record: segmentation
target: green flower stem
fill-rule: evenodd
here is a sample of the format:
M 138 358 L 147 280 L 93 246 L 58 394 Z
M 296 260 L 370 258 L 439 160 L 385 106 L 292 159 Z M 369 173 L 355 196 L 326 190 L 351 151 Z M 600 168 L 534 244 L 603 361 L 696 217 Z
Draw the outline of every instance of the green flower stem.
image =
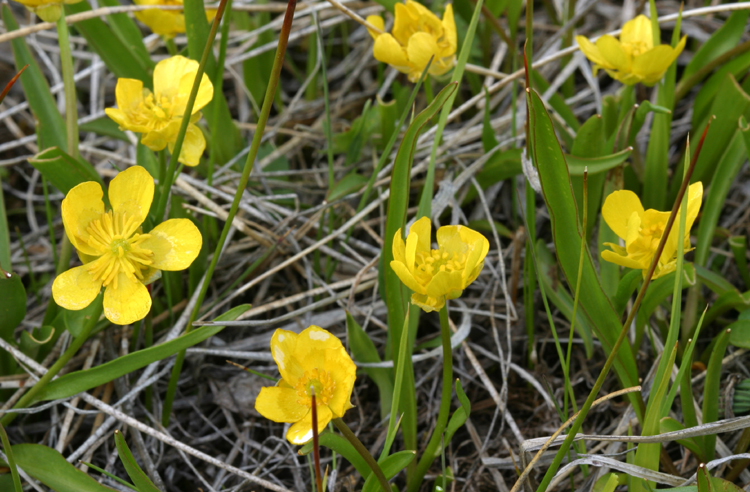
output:
M 211 52 L 214 40 L 228 0 L 221 0 L 217 10 L 217 14 L 213 21 L 205 47 L 201 57 L 198 70 L 186 106 L 185 111 L 173 150 L 172 150 L 166 175 L 163 183 L 160 183 L 161 187 L 161 192 L 157 206 L 155 216 L 157 223 L 165 219 L 165 213 L 166 207 L 170 194 L 171 187 L 176 177 L 176 170 L 178 165 L 178 161 L 182 148 L 187 130 L 192 114 L 195 102 L 209 56 Z
M 437 455 L 438 449 L 441 443 L 444 431 L 448 421 L 452 394 L 453 374 L 453 367 L 448 308 L 447 304 L 439 311 L 441 338 L 443 350 L 443 378 L 441 400 L 436 424 L 432 435 L 418 463 L 415 474 L 409 482 L 406 492 L 415 492 L 420 488 L 423 478 Z
M 69 33 L 65 18 L 64 8 L 61 8 L 61 15 L 57 22 L 57 27 L 63 83 L 64 87 L 66 127 L 67 135 L 67 153 L 74 158 L 78 158 L 79 154 L 79 139 L 77 117 L 77 102 L 69 37 Z
M 545 492 L 558 469 L 562 460 L 569 450 L 574 438 L 580 430 L 584 420 L 588 413 L 612 366 L 621 346 L 625 339 L 637 311 L 651 281 L 657 264 L 673 226 L 680 206 L 686 192 L 705 138 L 708 129 L 707 125 L 685 175 L 668 220 L 641 288 L 639 292 L 617 339 L 593 387 L 571 427 L 564 441 L 560 447 L 553 461 L 547 470 L 542 481 L 537 488 L 537 492 Z M 520 478 L 517 485 L 523 482 Z M 518 486 L 514 486 L 514 492 Z
M 236 192 L 210 264 L 208 268 L 198 296 L 197 301 L 186 326 L 185 333 L 189 333 L 192 329 L 192 324 L 196 319 L 209 286 L 219 258 L 249 179 L 259 149 L 266 124 L 272 107 L 280 76 L 296 6 L 298 0 L 289 0 L 281 29 L 271 74 L 256 128 L 251 145 Z M 177 384 L 185 356 L 185 350 L 177 354 L 164 402 L 162 416 L 162 422 L 164 426 L 168 424 Z M 216 28 L 216 21 L 219 17 L 226 0 L 222 0 L 219 11 L 212 27 L 212 34 L 209 38 L 209 44 L 215 34 Z
M 99 296 L 94 302 L 96 307 L 90 318 L 83 327 L 79 336 L 73 340 L 68 348 L 47 371 L 20 399 L 14 406 L 15 409 L 26 408 L 33 403 L 36 396 L 63 368 L 88 339 L 97 322 L 103 311 L 102 300 Z M 16 417 L 17 413 L 8 413 L 0 419 L 0 424 L 7 427 Z
M 370 467 L 378 480 L 384 492 L 391 492 L 390 486 L 382 470 L 376 461 L 366 448 L 341 418 L 336 418 L 331 421 L 342 434 L 352 445 L 367 463 Z

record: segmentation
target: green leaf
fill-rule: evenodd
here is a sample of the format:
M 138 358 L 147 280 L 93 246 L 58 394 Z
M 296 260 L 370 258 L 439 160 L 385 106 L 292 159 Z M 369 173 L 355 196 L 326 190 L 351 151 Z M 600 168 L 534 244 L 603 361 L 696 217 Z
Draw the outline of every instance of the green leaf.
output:
M 414 459 L 416 455 L 416 452 L 411 450 L 405 450 L 393 454 L 384 459 L 380 466 L 385 476 L 389 480 L 411 463 Z M 366 478 L 365 483 L 362 489 L 362 492 L 377 492 L 381 490 L 380 484 L 374 474 L 370 473 Z
M 104 136 L 109 137 L 129 143 L 130 141 L 122 130 L 119 129 L 119 125 L 110 118 L 104 115 L 103 117 L 80 124 L 79 127 L 80 131 L 85 132 L 92 132 Z
M 74 371 L 52 381 L 42 390 L 37 395 L 35 401 L 51 400 L 69 397 L 108 382 L 186 349 L 199 343 L 223 330 L 224 326 L 206 326 L 195 330 L 170 341 L 120 357 L 104 364 L 86 370 Z M 213 321 L 228 321 L 233 320 L 249 309 L 250 305 L 242 305 L 234 308 Z
M 745 29 L 750 10 L 736 10 L 727 19 L 695 53 L 682 74 L 682 80 L 686 79 L 695 73 L 700 69 L 719 56 L 737 46 Z
M 119 78 L 130 78 L 142 81 L 145 87 L 152 88 L 152 81 L 148 71 L 152 67 L 145 64 L 145 60 L 136 56 L 138 48 L 124 43 L 103 20 L 97 17 L 77 22 L 74 27 L 86 38 L 88 44 L 100 57 L 109 70 Z M 88 1 L 84 0 L 64 6 L 69 14 L 92 11 Z
M 604 156 L 587 158 L 574 156 L 569 154 L 565 154 L 565 159 L 568 165 L 571 176 L 583 176 L 585 168 L 588 168 L 589 186 L 594 174 L 603 173 L 620 165 L 625 162 L 632 152 L 632 148 L 627 148 L 619 152 Z M 589 189 L 589 201 L 592 198 Z M 601 198 L 601 191 L 599 195 Z
M 706 370 L 703 398 L 703 424 L 717 422 L 719 415 L 719 407 L 720 397 L 722 361 L 730 338 L 730 330 L 724 330 L 717 336 L 716 343 L 712 351 Z M 704 444 L 704 454 L 706 461 L 710 461 L 714 459 L 715 454 L 716 434 L 703 436 Z
M 453 436 L 458 429 L 463 426 L 470 415 L 471 411 L 471 403 L 465 393 L 460 382 L 460 380 L 456 379 L 455 386 L 457 396 L 461 405 L 453 414 L 450 419 L 446 428 L 443 442 L 445 446 L 448 446 Z M 443 452 L 440 446 L 434 455 L 437 456 Z
M 605 474 L 596 481 L 593 488 L 593 492 L 614 492 L 619 482 L 618 474 L 609 472 Z
M 2 188 L 2 178 L 0 175 L 0 269 L 7 271 L 11 271 L 12 268 L 10 252 L 10 233 L 8 228 L 7 215 Z
M 671 417 L 663 417 L 660 422 L 660 434 L 684 430 L 685 426 L 673 418 Z M 703 461 L 703 453 L 699 444 L 692 437 L 690 438 L 677 440 L 676 442 L 688 449 L 697 456 L 699 460 Z
M 750 348 L 750 320 L 745 319 L 741 319 L 730 324 L 727 328 L 731 331 L 729 341 L 733 346 L 743 348 Z
M 55 146 L 65 149 L 67 132 L 64 121 L 57 109 L 56 102 L 51 93 L 47 81 L 22 36 L 11 41 L 15 61 L 17 68 L 29 65 L 20 80 L 24 93 L 37 122 L 37 136 L 40 150 Z M 18 25 L 7 4 L 2 4 L 2 18 L 7 31 L 18 30 Z
M 672 295 L 675 279 L 675 272 L 671 272 L 654 280 L 652 280 L 645 295 L 644 296 L 636 318 L 636 340 L 640 340 L 644 329 L 648 320 L 655 310 Z M 694 267 L 689 264 L 684 264 L 682 288 L 684 289 L 696 285 L 696 277 Z
M 66 461 L 64 457 L 54 449 L 39 444 L 18 444 L 11 447 L 17 465 L 32 477 L 38 480 L 56 492 L 113 492 L 113 489 L 104 486 Z
M 346 315 L 347 337 L 352 355 L 355 361 L 360 362 L 382 362 L 377 350 L 371 339 L 351 315 L 348 311 Z M 381 418 L 385 418 L 391 407 L 391 402 L 393 398 L 393 385 L 391 371 L 386 368 L 379 368 L 365 367 L 363 370 L 378 386 L 381 411 Z
M 534 90 L 527 91 L 527 106 L 529 110 L 529 128 L 534 159 L 537 166 L 543 193 L 550 216 L 557 257 L 569 286 L 574 288 L 578 274 L 582 237 L 577 209 L 570 182 L 569 172 L 550 119 L 540 97 Z M 602 288 L 588 248 L 585 248 L 584 263 L 581 270 L 581 291 L 586 293 L 580 300 L 580 306 L 592 321 L 592 325 L 606 353 L 609 354 L 622 328 L 620 319 Z M 632 349 L 629 343 L 623 343 L 615 359 L 614 368 L 624 388 L 638 385 L 638 373 Z M 640 396 L 632 394 L 628 396 L 641 419 L 640 405 L 636 404 Z
M 330 449 L 343 457 L 352 464 L 362 477 L 365 478 L 371 473 L 371 469 L 367 463 L 348 440 L 340 435 L 329 431 L 325 431 L 319 434 L 319 446 Z M 313 448 L 313 442 L 311 440 L 299 449 L 298 454 L 302 456 L 310 454 Z
M 623 314 L 628 302 L 640 284 L 643 276 L 640 270 L 630 270 L 620 281 L 616 293 L 612 299 L 612 301 L 618 314 L 622 315 Z
M 367 182 L 369 178 L 363 176 L 355 171 L 352 171 L 337 182 L 334 185 L 328 192 L 327 200 L 331 202 L 335 201 L 347 195 L 362 189 Z
M 8 463 L 7 462 L 12 478 L 13 488 L 15 492 L 23 492 L 23 489 L 20 480 L 12 449 L 5 430 L 1 424 L 0 427 L 0 438 Z M 8 490 L 7 488 L 2 490 Z
M 103 181 L 91 164 L 81 158 L 77 159 L 72 157 L 58 147 L 52 147 L 41 152 L 28 161 L 35 169 L 39 170 L 42 175 L 60 191 L 66 195 L 72 188 L 81 183 L 89 181 L 96 181 L 104 188 Z
M 124 437 L 119 431 L 115 431 L 115 441 L 118 455 L 129 477 L 139 492 L 161 492 L 153 483 L 145 473 L 141 470 L 127 445 Z
M 140 63 L 140 65 L 150 71 L 155 65 L 148 50 L 144 44 L 142 32 L 134 20 L 129 17 L 127 13 L 116 13 L 107 15 L 108 24 L 112 31 L 117 37 L 128 49 Z M 98 0 L 98 4 L 102 6 L 117 7 L 121 5 L 117 0 Z
M 17 274 L 10 274 L 10 278 L 5 275 L 0 275 L 0 303 L 0 336 L 7 341 L 12 341 L 15 328 L 19 325 L 24 318 L 26 313 L 26 302 L 27 298 L 25 289 L 21 280 Z

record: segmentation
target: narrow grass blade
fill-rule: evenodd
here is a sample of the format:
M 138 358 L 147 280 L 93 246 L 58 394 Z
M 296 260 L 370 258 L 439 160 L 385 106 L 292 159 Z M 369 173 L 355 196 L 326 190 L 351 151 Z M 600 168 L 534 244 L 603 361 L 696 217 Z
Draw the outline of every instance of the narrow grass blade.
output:
M 118 455 L 128 475 L 139 492 L 161 492 L 153 483 L 142 469 L 138 465 L 127 444 L 123 435 L 119 431 L 115 431 L 115 441 Z

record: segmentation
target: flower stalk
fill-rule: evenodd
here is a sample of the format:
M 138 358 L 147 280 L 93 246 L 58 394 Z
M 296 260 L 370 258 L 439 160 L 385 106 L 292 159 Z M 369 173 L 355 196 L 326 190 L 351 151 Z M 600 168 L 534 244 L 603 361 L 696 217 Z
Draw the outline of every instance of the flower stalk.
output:
M 415 492 L 420 488 L 423 478 L 437 455 L 449 417 L 452 395 L 453 369 L 452 352 L 448 309 L 446 304 L 439 310 L 441 339 L 443 351 L 443 372 L 441 400 L 436 424 L 433 433 L 417 466 L 415 474 L 409 482 L 406 492 Z
M 90 318 L 84 325 L 79 335 L 73 340 L 68 348 L 47 371 L 20 399 L 13 407 L 15 409 L 27 408 L 33 402 L 36 396 L 62 369 L 88 339 L 103 311 L 103 304 L 100 297 L 95 303 L 95 306 Z M 0 424 L 7 427 L 16 417 L 17 413 L 7 413 L 0 420 Z
M 257 155 L 274 100 L 285 55 L 297 0 L 289 0 L 281 29 L 271 74 L 256 128 L 251 145 L 236 192 L 210 264 L 206 272 L 205 279 L 201 286 L 196 303 L 186 327 L 185 333 L 189 333 L 192 329 L 192 324 L 196 319 L 230 229 L 234 218 L 237 213 L 242 196 L 245 189 Z M 176 358 L 163 407 L 162 422 L 166 427 L 168 423 L 177 384 L 185 356 L 185 351 L 181 351 Z M 199 73 L 202 73 L 208 51 L 215 36 L 217 27 L 222 15 L 226 0 L 222 0 L 214 22 Z M 166 207 L 166 198 L 168 194 L 164 192 L 161 197 Z M 174 178 L 168 170 L 167 179 L 171 182 Z M 172 163 L 177 161 L 173 158 L 170 162 L 170 170 L 173 171 Z M 163 212 L 164 208 L 160 208 L 156 210 Z M 182 125 L 186 126 L 185 120 Z
M 64 8 L 61 8 L 61 14 L 56 23 L 58 35 L 58 39 L 60 51 L 60 58 L 63 82 L 65 102 L 65 115 L 67 138 L 67 153 L 74 158 L 78 158 L 79 154 L 79 138 L 77 118 L 77 100 L 75 86 L 68 28 L 65 18 Z
M 366 448 L 341 418 L 332 419 L 332 422 L 341 433 L 352 445 L 367 463 L 372 470 L 380 484 L 383 492 L 391 492 L 389 484 L 382 470 L 376 461 Z

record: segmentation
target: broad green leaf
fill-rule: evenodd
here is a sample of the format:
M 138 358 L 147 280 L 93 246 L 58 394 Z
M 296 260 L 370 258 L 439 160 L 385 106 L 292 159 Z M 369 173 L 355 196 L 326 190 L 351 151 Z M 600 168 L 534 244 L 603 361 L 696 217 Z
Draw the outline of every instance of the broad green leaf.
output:
M 64 121 L 57 109 L 56 102 L 51 93 L 48 83 L 26 43 L 22 36 L 11 41 L 15 62 L 18 69 L 25 65 L 29 65 L 20 79 L 21 85 L 32 112 L 37 120 L 37 137 L 40 149 L 56 146 L 66 150 L 66 129 Z M 18 25 L 8 5 L 2 4 L 2 18 L 7 31 L 18 30 Z
M 138 465 L 135 459 L 127 445 L 124 436 L 119 431 L 115 431 L 115 441 L 118 455 L 126 471 L 132 482 L 138 490 L 138 492 L 160 492 L 158 489 Z
M 25 330 L 21 331 L 19 345 L 20 348 L 24 354 L 35 359 L 37 358 L 40 350 L 45 344 L 50 342 L 54 336 L 55 332 L 55 328 L 51 326 L 46 325 L 41 327 L 33 328 L 30 332 Z
M 327 199 L 330 202 L 337 200 L 351 193 L 353 193 L 363 188 L 369 179 L 354 171 L 353 171 L 346 175 L 333 186 L 333 188 L 329 189 Z
M 405 450 L 393 454 L 384 459 L 380 466 L 385 476 L 389 480 L 406 467 L 414 460 L 417 452 L 410 450 Z M 380 484 L 373 473 L 369 473 L 365 480 L 365 484 L 362 489 L 363 492 L 377 492 L 381 490 Z
M 721 382 L 722 361 L 730 338 L 730 330 L 723 330 L 717 337 L 716 343 L 713 349 L 706 369 L 706 373 L 703 396 L 703 424 L 717 422 L 719 415 L 719 410 Z M 716 434 L 703 436 L 704 446 L 704 456 L 706 461 L 713 461 L 715 454 Z
M 193 346 L 223 330 L 224 326 L 206 326 L 195 330 L 170 341 L 120 357 L 104 364 L 86 370 L 74 371 L 50 382 L 37 396 L 35 401 L 51 400 L 69 397 L 108 382 Z M 242 305 L 234 308 L 213 321 L 228 321 L 233 320 L 249 309 L 250 305 Z
M 749 10 L 744 9 L 732 12 L 728 18 L 694 54 L 682 74 L 683 80 L 692 75 L 711 61 L 724 53 L 737 46 L 746 28 L 747 19 L 750 14 Z
M 568 169 L 549 117 L 539 95 L 534 91 L 527 91 L 527 106 L 529 110 L 529 128 L 535 163 L 538 168 L 541 186 L 550 216 L 557 257 L 569 286 L 574 288 L 578 274 L 582 237 L 575 200 L 571 186 Z M 581 291 L 585 293 L 580 299 L 580 306 L 589 317 L 606 354 L 609 354 L 622 328 L 620 319 L 603 290 L 598 278 L 589 250 L 585 248 L 584 264 L 581 271 Z M 633 353 L 630 344 L 626 342 L 621 346 L 614 363 L 614 368 L 624 388 L 638 385 L 638 373 Z M 629 394 L 629 397 L 640 418 L 642 417 L 639 403 L 640 395 Z
M 63 194 L 67 194 L 72 188 L 81 183 L 89 181 L 97 181 L 104 189 L 104 186 L 101 178 L 92 165 L 81 158 L 77 159 L 72 157 L 58 147 L 51 147 L 39 153 L 28 161 L 36 169 Z
M 727 328 L 731 331 L 729 341 L 733 346 L 743 348 L 750 348 L 750 320 L 746 319 L 741 319 L 730 324 Z
M 137 48 L 125 44 L 102 19 L 96 17 L 75 23 L 75 29 L 85 37 L 89 45 L 100 57 L 109 70 L 119 78 L 128 78 L 137 79 L 143 82 L 145 87 L 152 88 L 152 80 L 148 71 L 151 67 L 145 64 L 145 60 L 136 56 Z M 68 14 L 92 11 L 88 1 L 84 0 L 73 4 L 69 4 L 65 6 Z
M 598 479 L 595 483 L 592 492 L 613 492 L 619 483 L 618 474 L 609 472 L 611 473 L 607 473 Z
M 109 117 L 105 116 L 100 118 L 83 123 L 78 126 L 81 132 L 91 132 L 123 141 L 129 143 L 130 141 L 122 130 L 120 130 L 118 124 Z
M 325 431 L 319 434 L 319 446 L 330 449 L 343 457 L 352 464 L 362 477 L 365 478 L 372 472 L 367 463 L 348 440 L 339 434 L 328 431 Z M 313 442 L 311 440 L 299 449 L 298 454 L 302 456 L 310 454 L 313 448 Z
M 444 445 L 448 446 L 453 436 L 458 429 L 465 424 L 471 413 L 471 403 L 463 389 L 459 379 L 456 379 L 455 384 L 456 393 L 461 406 L 454 412 L 449 421 L 444 434 Z M 438 447 L 436 454 L 437 457 L 442 451 L 441 447 Z
M 673 418 L 671 417 L 663 417 L 660 422 L 660 433 L 674 432 L 677 431 L 684 430 L 685 426 Z M 675 441 L 688 449 L 697 456 L 699 460 L 704 461 L 702 449 L 699 444 L 692 438 L 688 438 Z
M 135 20 L 130 18 L 126 13 L 116 13 L 107 16 L 109 26 L 114 34 L 118 37 L 122 44 L 126 46 L 134 56 L 147 71 L 151 71 L 155 65 L 154 61 L 152 60 L 149 52 L 144 43 L 142 33 L 140 29 L 136 24 Z M 116 7 L 122 5 L 116 0 L 97 0 L 100 6 Z
M 20 480 L 16 463 L 13 455 L 13 451 L 6 432 L 2 425 L 0 425 L 0 438 L 8 463 L 7 462 L 12 478 L 12 487 L 15 492 L 23 492 L 23 489 Z M 1 490 L 9 490 L 11 489 L 10 485 Z
M 597 115 L 593 115 L 579 129 L 572 146 L 570 155 L 564 155 L 571 177 L 571 185 L 572 185 L 581 223 L 583 219 L 583 178 L 584 170 L 588 170 L 587 187 L 587 221 L 586 228 L 587 238 L 591 237 L 601 201 L 604 183 L 606 176 L 603 172 L 620 165 L 627 157 L 626 153 L 621 160 L 616 158 L 605 163 L 602 169 L 594 169 L 598 166 L 588 166 L 589 162 L 583 163 L 579 161 L 593 161 L 604 156 L 608 153 L 604 131 L 604 121 Z
M 355 361 L 360 362 L 382 362 L 377 350 L 371 339 L 351 315 L 348 311 L 346 314 L 347 338 L 352 355 Z M 391 407 L 391 402 L 393 398 L 393 385 L 391 371 L 386 368 L 377 368 L 365 367 L 363 370 L 378 386 L 381 411 L 381 418 L 385 418 Z
M 66 461 L 64 457 L 54 449 L 39 444 L 18 444 L 11 447 L 17 465 L 32 477 L 38 480 L 48 487 L 56 492 L 113 492 L 113 489 L 104 486 Z
M 65 328 L 72 336 L 77 338 L 81 332 L 84 326 L 93 314 L 100 312 L 103 299 L 103 294 L 100 293 L 94 301 L 84 308 L 76 311 L 60 308 L 60 311 Z
M 550 107 L 560 115 L 565 122 L 574 132 L 578 132 L 581 127 L 581 125 L 571 108 L 567 104 L 562 96 L 558 93 L 554 93 L 550 98 L 548 103 Z M 532 83 L 534 88 L 542 93 L 546 92 L 550 85 L 544 77 L 537 70 L 532 70 Z M 567 132 L 566 130 L 563 134 Z
M 735 290 L 728 290 L 719 295 L 719 296 L 710 306 L 705 316 L 705 323 L 709 324 L 717 318 L 730 310 L 744 311 L 750 308 L 750 292 L 740 293 Z
M 7 341 L 12 341 L 15 328 L 19 325 L 24 318 L 26 313 L 26 304 L 27 298 L 25 289 L 21 280 L 17 274 L 13 273 L 10 277 L 0 274 L 0 301 L 0 336 Z
M 727 292 L 737 292 L 737 290 L 725 277 L 699 265 L 694 265 L 698 277 L 702 283 L 715 293 L 721 295 Z

